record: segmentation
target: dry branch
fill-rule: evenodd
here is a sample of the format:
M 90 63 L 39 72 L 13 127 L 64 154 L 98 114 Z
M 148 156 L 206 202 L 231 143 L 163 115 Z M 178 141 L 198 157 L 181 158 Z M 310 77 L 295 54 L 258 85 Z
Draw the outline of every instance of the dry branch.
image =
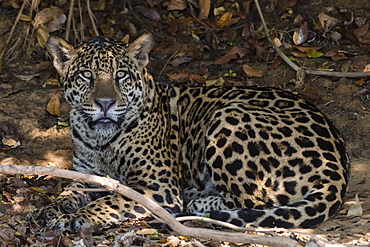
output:
M 69 41 L 69 37 L 71 25 L 72 20 L 73 16 L 73 10 L 74 4 L 74 0 L 71 0 L 69 11 L 67 22 L 66 29 L 65 40 Z M 81 21 L 82 23 L 82 20 Z
M 330 241 L 320 236 L 317 236 L 313 234 L 305 232 L 302 232 L 298 230 L 281 228 L 259 228 L 243 227 L 239 227 L 229 223 L 216 220 L 199 216 L 184 216 L 182 217 L 177 217 L 176 220 L 181 222 L 182 221 L 202 221 L 227 228 L 237 231 L 244 232 L 249 232 L 262 233 L 267 234 L 271 236 L 278 236 L 276 232 L 282 233 L 286 233 L 283 235 L 292 235 L 301 236 L 305 239 L 309 239 L 309 242 L 317 243 L 317 246 L 323 246 L 327 247 L 331 246 L 336 247 L 355 247 L 355 245 L 347 245 L 332 241 Z M 308 243 L 305 245 L 308 246 Z
M 194 237 L 208 238 L 220 241 L 224 241 L 238 243 L 261 244 L 271 246 L 299 247 L 302 246 L 292 239 L 279 236 L 263 236 L 254 234 L 250 234 L 212 230 L 208 229 L 194 228 L 187 227 L 178 222 L 172 215 L 156 203 L 130 188 L 121 184 L 116 180 L 110 178 L 80 173 L 78 172 L 48 167 L 36 166 L 4 165 L 0 165 L 0 173 L 5 174 L 39 175 L 48 175 L 66 178 L 88 183 L 98 184 L 110 190 L 115 191 L 137 202 L 145 207 L 162 220 L 177 233 L 182 235 Z
M 88 14 L 90 18 L 92 26 L 94 31 L 94 35 L 91 36 L 95 36 L 93 37 L 98 36 L 99 36 L 99 33 L 95 24 L 95 18 L 90 6 L 90 0 L 86 0 L 87 6 Z

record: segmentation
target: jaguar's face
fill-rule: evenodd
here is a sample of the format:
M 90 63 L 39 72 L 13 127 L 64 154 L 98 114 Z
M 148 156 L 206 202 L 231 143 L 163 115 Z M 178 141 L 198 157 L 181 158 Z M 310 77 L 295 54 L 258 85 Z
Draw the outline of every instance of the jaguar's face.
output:
M 90 124 L 96 128 L 105 128 L 109 126 L 117 124 L 119 125 L 126 121 L 130 121 L 138 111 L 144 105 L 143 87 L 142 83 L 141 72 L 136 64 L 128 57 L 125 44 L 108 42 L 104 38 L 103 45 L 97 45 L 91 41 L 83 45 L 77 53 L 76 57 L 72 62 L 65 76 L 65 97 L 75 110 L 79 111 L 81 116 Z
M 110 39 L 101 37 L 97 37 L 89 40 L 76 48 L 74 48 L 62 39 L 53 37 L 49 39 L 47 47 L 54 59 L 54 64 L 60 74 L 64 76 L 65 97 L 72 107 L 75 114 L 76 121 L 85 121 L 92 129 L 101 131 L 107 129 L 120 129 L 128 126 L 138 115 L 143 107 L 146 98 L 142 77 L 142 71 L 148 61 L 147 53 L 150 49 L 152 44 L 151 36 L 147 35 L 143 35 L 130 45 Z

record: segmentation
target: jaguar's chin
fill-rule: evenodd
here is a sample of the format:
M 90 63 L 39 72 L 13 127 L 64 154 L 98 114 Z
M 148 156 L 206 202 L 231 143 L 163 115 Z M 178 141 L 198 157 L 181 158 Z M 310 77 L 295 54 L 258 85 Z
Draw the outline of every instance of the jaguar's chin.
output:
M 118 125 L 117 123 L 110 120 L 103 120 L 101 121 L 95 121 L 93 124 L 92 129 L 99 132 L 99 131 L 106 132 L 113 132 L 117 130 L 118 129 Z
M 119 127 L 117 124 L 113 123 L 96 123 L 90 133 L 92 139 L 93 138 L 96 142 L 98 147 L 99 146 L 103 146 L 110 142 L 120 131 Z

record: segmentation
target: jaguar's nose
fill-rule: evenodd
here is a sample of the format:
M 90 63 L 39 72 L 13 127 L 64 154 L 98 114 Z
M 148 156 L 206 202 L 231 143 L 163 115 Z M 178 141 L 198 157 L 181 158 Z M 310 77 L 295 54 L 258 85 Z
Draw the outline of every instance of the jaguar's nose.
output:
M 112 99 L 106 99 L 102 98 L 104 99 L 99 99 L 95 100 L 95 102 L 100 108 L 101 106 L 101 109 L 104 113 L 105 115 L 109 109 L 114 105 L 116 101 Z

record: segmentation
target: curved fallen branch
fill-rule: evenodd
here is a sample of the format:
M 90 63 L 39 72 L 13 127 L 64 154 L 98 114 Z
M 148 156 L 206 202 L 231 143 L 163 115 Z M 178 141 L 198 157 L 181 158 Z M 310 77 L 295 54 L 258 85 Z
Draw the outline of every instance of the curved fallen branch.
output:
M 317 243 L 319 246 L 323 246 L 327 247 L 331 246 L 340 247 L 355 247 L 355 245 L 347 245 L 339 243 L 334 241 L 330 241 L 326 239 L 319 236 L 319 237 L 313 234 L 305 232 L 301 232 L 293 229 L 277 228 L 261 228 L 239 227 L 232 224 L 212 219 L 199 216 L 184 216 L 182 217 L 177 217 L 176 220 L 181 222 L 182 221 L 195 221 L 193 220 L 202 221 L 224 227 L 229 228 L 236 231 L 245 232 L 249 232 L 262 233 L 267 234 L 271 236 L 278 236 L 277 232 L 281 233 L 282 232 L 289 234 L 294 234 L 298 236 L 302 236 L 306 239 L 309 239 L 309 242 Z M 307 242 L 305 246 L 308 246 Z
M 259 244 L 271 246 L 302 247 L 299 243 L 289 238 L 278 236 L 263 236 L 255 234 L 247 234 L 234 232 L 230 232 L 198 228 L 192 228 L 185 226 L 180 223 L 168 212 L 156 203 L 130 188 L 121 184 L 116 180 L 107 177 L 85 174 L 77 172 L 55 168 L 36 166 L 6 165 L 0 165 L 0 173 L 5 174 L 39 175 L 48 175 L 66 178 L 89 183 L 97 184 L 109 189 L 117 192 L 129 198 L 138 202 L 157 216 L 176 232 L 179 234 L 187 236 L 204 238 L 208 238 L 220 241 L 239 243 Z

